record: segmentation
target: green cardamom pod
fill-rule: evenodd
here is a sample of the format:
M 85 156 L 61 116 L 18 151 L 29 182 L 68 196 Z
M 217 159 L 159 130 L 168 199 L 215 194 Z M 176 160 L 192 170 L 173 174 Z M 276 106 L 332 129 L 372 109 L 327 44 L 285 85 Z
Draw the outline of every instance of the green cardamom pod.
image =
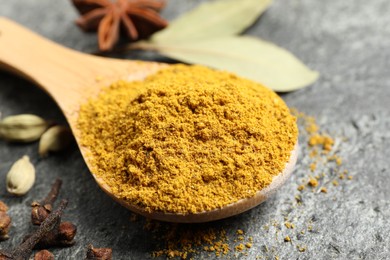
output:
M 4 139 L 8 141 L 15 142 L 32 142 L 38 140 L 47 128 L 49 124 L 45 120 L 35 115 L 29 114 L 20 114 L 22 115 L 9 116 L 0 121 L 0 136 Z
M 6 179 L 6 183 L 7 191 L 12 194 L 19 196 L 26 194 L 30 190 L 33 185 L 35 181 L 35 167 L 30 161 L 29 157 L 25 155 L 14 163 L 11 168 L 7 175 Z
M 65 126 L 61 126 L 57 125 L 50 128 L 42 135 L 39 144 L 39 153 L 41 157 L 45 157 L 47 156 L 49 152 L 56 152 L 61 151 L 67 148 L 73 139 L 72 133 L 71 132 L 69 128 Z

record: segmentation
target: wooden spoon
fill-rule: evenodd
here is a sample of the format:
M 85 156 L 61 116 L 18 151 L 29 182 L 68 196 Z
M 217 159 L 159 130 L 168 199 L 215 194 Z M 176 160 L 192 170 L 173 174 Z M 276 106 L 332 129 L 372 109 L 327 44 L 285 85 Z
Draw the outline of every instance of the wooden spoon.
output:
M 122 60 L 98 57 L 82 53 L 63 47 L 40 36 L 7 19 L 0 17 L 0 66 L 10 71 L 18 74 L 34 82 L 45 90 L 58 104 L 67 119 L 77 141 L 79 143 L 80 133 L 77 124 L 79 105 L 85 103 L 87 99 L 97 95 L 102 88 L 119 79 L 132 80 L 140 80 L 168 65 L 160 63 Z M 279 175 L 275 176 L 271 184 L 266 188 L 257 192 L 255 196 L 247 199 L 243 199 L 219 209 L 193 214 L 176 214 L 160 212 L 148 212 L 117 197 L 112 193 L 110 188 L 103 179 L 91 173 L 100 187 L 115 200 L 127 208 L 146 217 L 164 221 L 190 223 L 211 221 L 228 217 L 244 212 L 256 206 L 265 200 L 283 184 L 292 172 L 297 159 L 298 143 L 291 153 L 290 159 L 285 168 Z M 87 148 L 79 145 L 82 154 L 87 165 L 91 169 L 90 159 L 87 155 Z

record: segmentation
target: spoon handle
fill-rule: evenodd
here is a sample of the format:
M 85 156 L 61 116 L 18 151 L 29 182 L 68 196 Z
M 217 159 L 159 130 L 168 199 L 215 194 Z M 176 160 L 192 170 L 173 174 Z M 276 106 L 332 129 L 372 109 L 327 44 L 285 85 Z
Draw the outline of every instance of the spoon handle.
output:
M 85 91 L 90 86 L 96 85 L 95 79 L 97 74 L 103 70 L 102 58 L 97 57 L 77 52 L 62 46 L 44 38 L 29 30 L 5 18 L 0 18 L 0 63 L 3 68 L 22 76 L 30 80 L 40 86 L 52 96 L 63 109 L 68 110 L 68 108 L 79 103 L 79 98 L 85 95 Z
M 60 45 L 42 37 L 26 28 L 6 18 L 0 17 L 0 66 L 8 70 L 24 77 L 30 80 L 38 85 L 51 95 L 60 107 L 68 119 L 72 122 L 78 110 L 80 104 L 84 103 L 88 98 L 97 94 L 102 87 L 121 79 L 131 80 L 142 79 L 147 75 L 153 73 L 163 66 L 162 64 L 147 62 L 133 61 L 99 57 L 75 51 Z
M 8 69 L 18 73 L 37 83 L 45 89 L 50 91 L 50 86 L 60 84 L 63 79 L 86 78 L 78 76 L 84 71 L 80 71 L 81 63 L 92 62 L 98 58 L 71 50 L 42 37 L 10 20 L 0 17 L 0 61 L 3 66 Z M 60 74 L 60 78 L 56 77 Z

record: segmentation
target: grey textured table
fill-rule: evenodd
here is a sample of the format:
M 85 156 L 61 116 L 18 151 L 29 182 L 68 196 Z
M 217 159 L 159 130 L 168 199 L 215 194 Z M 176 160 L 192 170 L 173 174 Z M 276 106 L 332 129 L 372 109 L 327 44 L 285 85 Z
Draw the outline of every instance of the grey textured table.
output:
M 390 151 L 390 25 L 390 0 L 354 1 L 278 0 L 248 32 L 282 46 L 291 51 L 312 68 L 321 72 L 321 79 L 311 87 L 282 96 L 289 105 L 316 118 L 322 130 L 327 131 L 338 140 L 345 136 L 348 140 L 340 143 L 339 154 L 343 159 L 343 166 L 354 178 L 350 181 L 341 181 L 339 186 L 329 186 L 327 194 L 305 190 L 301 195 L 304 205 L 296 206 L 294 196 L 298 194 L 297 187 L 310 173 L 308 165 L 309 158 L 304 144 L 294 175 L 282 189 L 270 200 L 251 211 L 229 219 L 208 224 L 209 227 L 225 228 L 232 248 L 237 244 L 235 232 L 239 228 L 245 230 L 246 237 L 253 236 L 253 245 L 245 254 L 232 252 L 224 257 L 250 259 L 332 259 L 390 259 L 390 169 L 389 165 Z M 43 197 L 56 177 L 61 177 L 64 182 L 61 198 L 67 197 L 71 201 L 63 219 L 73 221 L 78 227 L 77 244 L 70 248 L 52 250 L 58 259 L 81 259 L 85 254 L 85 246 L 89 243 L 114 248 L 114 259 L 149 259 L 151 252 L 160 248 L 158 237 L 165 235 L 144 230 L 145 220 L 130 221 L 131 213 L 114 202 L 98 188 L 85 165 L 76 146 L 67 153 L 39 160 L 37 154 L 37 144 L 17 145 L 0 142 L 0 196 L 9 206 L 13 222 L 10 234 L 11 239 L 0 243 L 1 248 L 16 245 L 30 229 L 29 218 L 29 205 L 33 199 L 39 199 Z M 85 52 L 93 52 L 96 48 L 95 35 L 85 35 L 72 23 L 77 14 L 68 1 L 36 0 L 6 1 L 1 4 L 0 15 L 8 17 L 61 44 Z M 55 103 L 42 91 L 30 83 L 12 75 L 0 71 L 0 110 L 3 116 L 22 113 L 33 113 L 64 123 L 64 118 Z M 37 178 L 35 186 L 27 196 L 20 198 L 9 197 L 5 189 L 5 176 L 12 162 L 27 153 L 36 164 Z M 169 4 L 163 14 L 169 20 L 199 3 L 194 0 L 169 0 Z M 137 54 L 122 55 L 122 58 L 160 59 L 152 54 Z M 194 258 L 212 258 L 216 256 L 201 250 Z M 288 229 L 283 225 L 285 217 L 295 225 L 295 229 Z M 282 240 L 288 234 L 293 242 L 288 244 Z M 307 230 L 308 222 L 312 226 L 311 231 L 301 234 L 300 230 Z M 304 252 L 299 252 L 298 247 L 306 247 Z

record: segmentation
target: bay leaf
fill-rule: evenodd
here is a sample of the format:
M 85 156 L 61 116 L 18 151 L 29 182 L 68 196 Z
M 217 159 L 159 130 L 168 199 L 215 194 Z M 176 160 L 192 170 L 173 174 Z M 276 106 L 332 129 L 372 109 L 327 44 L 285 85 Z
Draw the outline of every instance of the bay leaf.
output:
M 176 43 L 213 38 L 215 38 L 239 34 L 251 25 L 268 7 L 271 4 L 272 0 L 214 0 L 214 1 L 203 3 L 196 8 L 171 22 L 168 27 L 154 34 L 150 41 L 162 43 Z
M 208 66 L 213 68 L 225 70 L 235 73 L 243 77 L 259 82 L 275 91 L 282 92 L 292 91 L 309 85 L 315 82 L 319 76 L 319 73 L 311 70 L 292 54 L 286 50 L 271 43 L 257 38 L 246 36 L 230 36 L 201 41 L 175 43 L 169 44 L 170 43 L 142 42 L 144 49 L 152 49 L 168 57 L 188 63 L 200 64 Z

